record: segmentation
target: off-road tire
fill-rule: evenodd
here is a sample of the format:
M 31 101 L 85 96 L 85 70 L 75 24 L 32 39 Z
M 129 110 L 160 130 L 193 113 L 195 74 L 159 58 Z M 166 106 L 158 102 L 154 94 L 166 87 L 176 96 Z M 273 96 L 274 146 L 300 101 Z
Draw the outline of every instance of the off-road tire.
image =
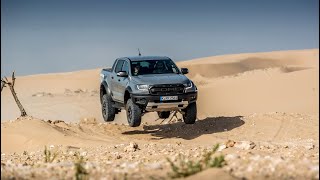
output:
M 197 109 L 196 102 L 189 104 L 187 108 L 186 108 L 182 110 L 186 113 L 183 114 L 183 119 L 186 125 L 187 124 L 194 124 L 196 120 L 197 114 Z
M 170 111 L 165 111 L 161 112 L 157 112 L 159 117 L 160 118 L 165 119 L 169 117 L 170 115 Z
M 132 98 L 128 99 L 126 106 L 126 110 L 127 118 L 129 126 L 134 127 L 136 127 L 140 125 L 141 123 L 141 112 L 142 112 L 138 105 L 134 104 L 132 100 L 130 99 Z
M 115 117 L 115 109 L 116 108 L 112 107 L 112 99 L 109 95 L 105 94 L 104 94 L 102 98 L 102 116 L 103 114 L 104 121 L 113 121 Z

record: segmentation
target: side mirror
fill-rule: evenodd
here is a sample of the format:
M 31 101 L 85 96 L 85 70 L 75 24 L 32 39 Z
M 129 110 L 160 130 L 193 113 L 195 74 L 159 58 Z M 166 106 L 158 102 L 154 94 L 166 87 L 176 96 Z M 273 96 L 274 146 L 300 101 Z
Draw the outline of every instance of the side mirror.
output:
M 184 74 L 188 74 L 189 70 L 188 72 L 188 68 L 181 68 L 181 73 Z
M 128 75 L 126 71 L 119 71 L 117 74 L 117 76 L 122 77 L 128 77 Z

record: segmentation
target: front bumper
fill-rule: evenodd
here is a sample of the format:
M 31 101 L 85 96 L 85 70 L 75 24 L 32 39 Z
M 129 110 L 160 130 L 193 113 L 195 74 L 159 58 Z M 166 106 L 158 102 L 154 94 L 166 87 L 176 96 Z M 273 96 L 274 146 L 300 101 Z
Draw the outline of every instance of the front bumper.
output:
M 188 93 L 176 95 L 177 97 L 178 95 L 178 100 L 172 101 L 160 101 L 160 96 L 163 96 L 161 95 L 146 95 L 132 94 L 132 96 L 131 97 L 134 103 L 139 105 L 143 107 L 146 111 L 164 111 L 177 110 L 186 108 L 189 104 L 196 101 L 197 99 L 197 92 L 191 92 L 193 93 Z

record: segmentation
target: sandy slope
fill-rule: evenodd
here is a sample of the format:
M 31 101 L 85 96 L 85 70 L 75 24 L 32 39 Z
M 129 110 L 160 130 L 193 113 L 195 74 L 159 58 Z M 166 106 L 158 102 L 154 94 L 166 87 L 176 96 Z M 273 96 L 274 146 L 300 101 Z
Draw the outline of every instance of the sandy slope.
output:
M 143 118 L 143 125 L 136 128 L 131 128 L 127 126 L 124 112 L 120 113 L 112 124 L 103 123 L 100 110 L 99 93 L 99 69 L 65 73 L 17 77 L 16 84 L 16 91 L 28 114 L 38 118 L 25 118 L 10 122 L 5 120 L 14 120 L 19 116 L 19 112 L 8 89 L 4 89 L 1 95 L 1 152 L 10 154 L 2 156 L 2 163 L 13 158 L 10 153 L 15 152 L 31 151 L 40 157 L 44 145 L 54 145 L 63 148 L 70 146 L 78 147 L 88 152 L 89 162 L 95 162 L 97 158 L 105 162 L 102 169 L 106 168 L 108 173 L 112 175 L 120 173 L 123 163 L 136 163 L 139 157 L 144 157 L 145 161 L 139 163 L 160 163 L 164 172 L 169 170 L 168 164 L 164 162 L 163 156 L 158 157 L 154 155 L 163 153 L 163 149 L 169 152 L 166 156 L 175 157 L 177 153 L 186 151 L 193 155 L 197 148 L 201 149 L 219 143 L 223 144 L 226 140 L 231 139 L 237 142 L 249 140 L 254 142 L 257 146 L 252 150 L 240 150 L 232 147 L 221 152 L 231 157 L 241 155 L 240 158 L 232 159 L 223 170 L 213 173 L 231 179 L 225 172 L 235 177 L 260 178 L 270 177 L 279 178 L 319 177 L 319 169 L 311 169 L 319 165 L 319 129 L 319 49 L 284 51 L 217 56 L 198 59 L 177 63 L 181 67 L 189 67 L 189 76 L 199 88 L 198 113 L 199 120 L 196 124 L 188 126 L 181 122 L 159 125 L 160 121 L 154 113 L 146 114 Z M 133 140 L 142 147 L 140 151 L 129 154 L 113 147 L 117 146 L 121 147 Z M 148 174 L 155 175 L 160 170 L 156 168 L 145 174 L 138 173 L 149 167 L 139 165 L 140 171 L 133 169 L 128 171 L 131 177 L 146 178 Z M 109 159 L 101 155 L 90 154 L 90 152 L 107 151 L 111 153 L 120 153 L 122 158 L 118 160 L 112 160 L 112 165 L 108 164 Z M 193 178 L 207 177 L 212 175 L 211 171 L 206 171 Z M 301 167 L 295 172 L 284 164 L 294 164 L 294 168 Z M 261 173 L 261 166 L 267 166 L 272 168 L 264 170 L 265 174 Z M 12 172 L 10 168 L 4 171 L 8 178 Z M 39 169 L 32 169 L 34 173 L 41 174 Z M 96 174 L 99 178 L 102 172 L 97 170 Z M 268 156 L 276 159 L 262 159 Z M 155 147 L 149 146 L 150 142 L 154 143 Z M 254 158 L 259 160 L 245 160 Z M 46 121 L 53 120 L 52 124 Z M 18 168 L 12 164 L 13 169 Z M 271 170 L 276 167 L 276 172 Z M 278 165 L 272 163 L 278 161 Z M 305 161 L 300 162 L 304 157 Z M 30 171 L 25 172 L 30 175 Z M 67 148 L 66 152 L 71 151 Z M 64 120 L 60 122 L 55 120 Z

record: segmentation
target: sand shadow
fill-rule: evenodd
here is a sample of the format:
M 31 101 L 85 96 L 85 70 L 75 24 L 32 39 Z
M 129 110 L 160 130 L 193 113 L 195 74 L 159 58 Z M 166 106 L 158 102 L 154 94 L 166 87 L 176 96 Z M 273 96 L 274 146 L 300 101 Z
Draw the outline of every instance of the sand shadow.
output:
M 171 124 L 167 124 L 153 125 L 143 126 L 143 130 L 136 130 L 123 132 L 122 134 L 126 135 L 147 134 L 154 136 L 153 140 L 154 139 L 175 138 L 180 138 L 184 139 L 189 140 L 193 139 L 205 134 L 210 134 L 228 131 L 241 126 L 245 123 L 241 118 L 243 116 L 236 116 L 232 117 L 212 117 L 197 121 L 195 124 L 186 124 L 183 122 L 179 122 Z
M 282 67 L 281 70 L 283 73 L 289 73 L 299 71 L 310 69 L 313 69 L 310 67 Z
M 298 66 L 298 62 L 291 60 L 292 59 L 286 60 L 277 59 L 263 58 L 252 57 L 250 58 L 242 59 L 241 61 L 235 62 L 215 63 L 199 64 L 185 65 L 189 70 L 188 77 L 193 78 L 198 74 L 203 77 L 210 78 L 215 78 L 229 76 L 233 76 L 244 73 L 249 71 L 258 70 L 264 70 L 270 68 L 279 68 L 283 73 L 287 73 L 309 69 L 312 67 L 304 67 Z

